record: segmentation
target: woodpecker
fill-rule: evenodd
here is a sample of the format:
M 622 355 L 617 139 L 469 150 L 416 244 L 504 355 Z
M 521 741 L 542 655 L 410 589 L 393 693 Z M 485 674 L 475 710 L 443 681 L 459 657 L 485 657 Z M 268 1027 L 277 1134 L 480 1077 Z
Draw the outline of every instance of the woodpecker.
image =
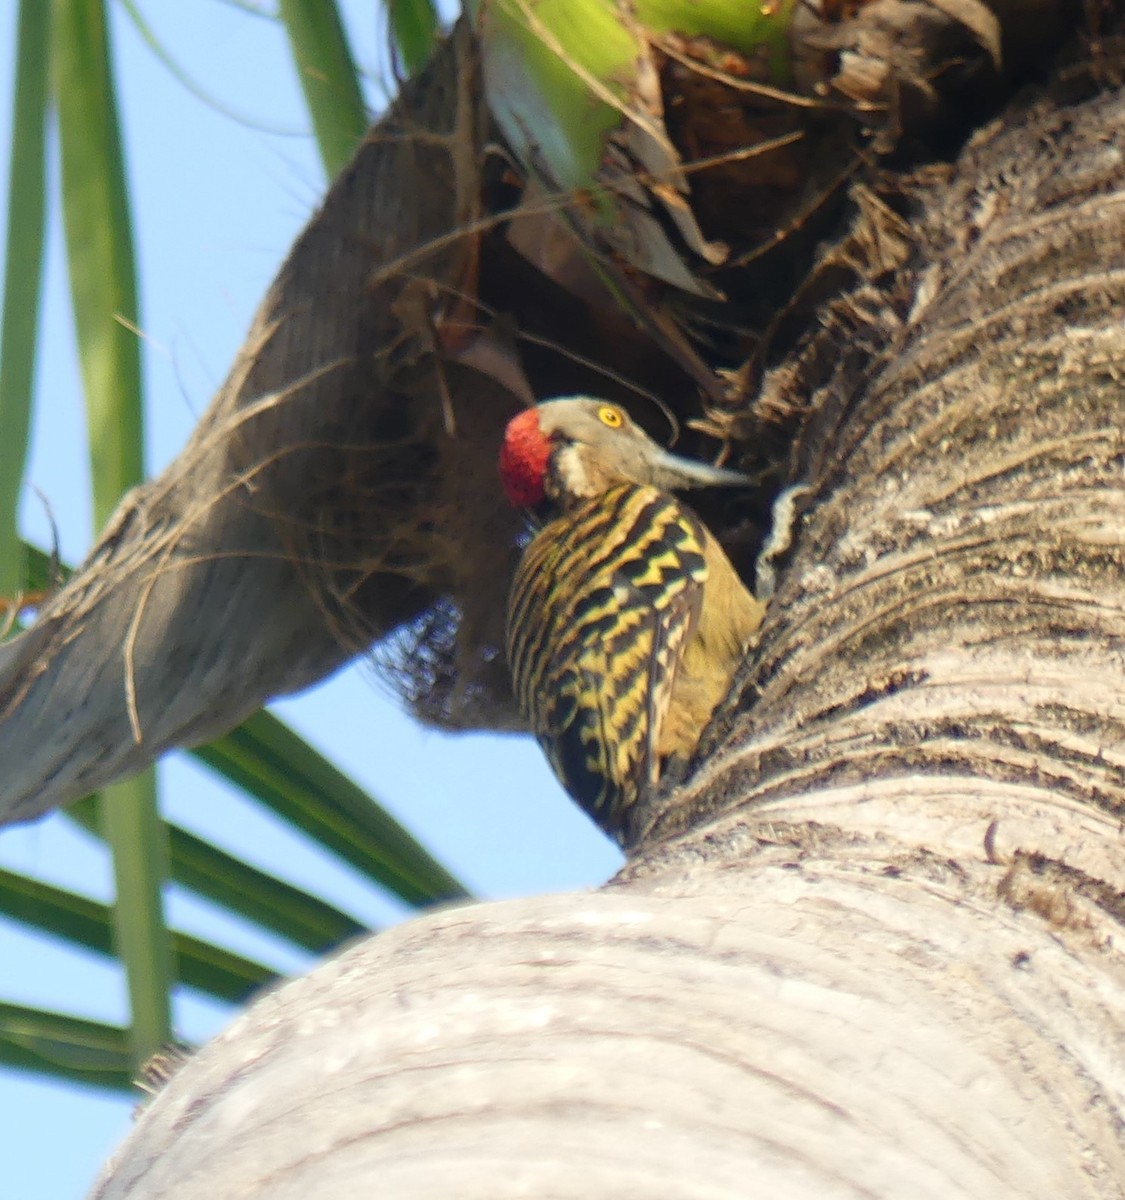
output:
M 744 586 L 721 547 L 695 514 L 670 490 L 703 486 L 748 484 L 745 475 L 676 456 L 658 446 L 616 405 L 584 396 L 548 400 L 515 416 L 507 426 L 498 466 L 509 501 L 528 512 L 534 532 L 520 560 L 509 597 L 506 646 L 517 702 L 564 788 L 604 829 L 623 841 L 629 836 L 631 808 L 659 779 L 669 759 L 690 757 L 709 718 L 724 696 L 761 622 L 764 606 Z

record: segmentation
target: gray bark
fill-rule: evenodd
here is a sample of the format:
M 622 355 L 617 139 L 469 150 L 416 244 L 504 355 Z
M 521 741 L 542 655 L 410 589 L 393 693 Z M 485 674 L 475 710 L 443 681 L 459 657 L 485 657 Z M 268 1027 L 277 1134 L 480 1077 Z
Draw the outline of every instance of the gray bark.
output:
M 995 886 L 1005 870 L 988 865 L 978 843 L 958 855 L 978 889 L 974 899 L 952 870 L 892 880 L 880 872 L 897 857 L 890 837 L 885 860 L 860 853 L 795 856 L 780 847 L 760 849 L 751 869 L 663 872 L 640 884 L 599 894 L 507 902 L 428 916 L 370 941 L 260 1002 L 179 1073 L 141 1120 L 95 1192 L 99 1200 L 327 1197 L 767 1197 L 778 1200 L 908 1196 L 936 1200 L 1025 1200 L 1119 1196 L 1125 1165 L 1120 1122 L 1125 1035 L 1119 999 L 1125 976 L 1090 945 L 1112 932 L 1091 906 L 1089 928 L 1051 929 L 1039 916 L 996 905 Z M 832 806 L 811 802 L 801 814 L 836 822 Z M 898 831 L 910 828 L 910 808 L 890 822 Z
M 1125 631 L 1125 145 L 1125 97 L 1117 93 L 1070 109 L 1045 103 L 978 137 L 948 179 L 918 180 L 910 262 L 855 291 L 825 317 L 838 354 L 812 344 L 790 375 L 818 376 L 818 413 L 799 451 L 811 501 L 741 692 L 690 779 L 654 798 L 631 865 L 603 892 L 443 911 L 366 942 L 262 1000 L 183 1068 L 143 1116 L 95 1191 L 100 1200 L 212 1197 L 685 1196 L 1016 1198 L 1120 1198 L 1125 1177 L 1125 846 L 1125 712 L 1120 701 Z

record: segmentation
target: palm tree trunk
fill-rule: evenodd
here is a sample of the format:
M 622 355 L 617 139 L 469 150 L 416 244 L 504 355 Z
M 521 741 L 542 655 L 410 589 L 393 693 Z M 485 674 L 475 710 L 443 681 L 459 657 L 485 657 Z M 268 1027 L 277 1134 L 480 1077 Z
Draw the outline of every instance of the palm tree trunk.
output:
M 1125 960 L 1122 956 L 1125 715 L 1119 699 L 1125 629 L 1123 373 L 1125 369 L 1125 96 L 1118 92 L 1070 108 L 1042 102 L 975 140 L 948 176 L 916 180 L 908 260 L 897 273 L 873 273 L 837 304 L 785 377 L 813 390 L 817 410 L 798 449 L 808 505 L 737 706 L 688 781 L 654 798 L 628 868 L 603 892 L 443 911 L 371 940 L 261 1001 L 185 1067 L 142 1118 L 95 1193 L 104 1200 L 164 1195 L 607 1196 L 1118 1198 L 1125 1175 Z M 857 227 L 849 253 L 876 248 L 887 229 Z

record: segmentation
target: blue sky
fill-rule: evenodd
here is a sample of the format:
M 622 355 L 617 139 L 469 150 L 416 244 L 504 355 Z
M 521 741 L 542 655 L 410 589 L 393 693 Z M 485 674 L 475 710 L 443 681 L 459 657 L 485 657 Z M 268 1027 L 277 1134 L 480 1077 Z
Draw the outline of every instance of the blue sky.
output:
M 194 98 L 145 47 L 119 6 L 112 5 L 114 47 L 140 272 L 149 472 L 158 471 L 175 455 L 225 373 L 265 288 L 326 187 L 281 28 L 218 0 L 146 0 L 141 10 L 189 74 L 227 107 L 283 134 L 241 124 Z M 360 665 L 273 709 L 384 803 L 478 894 L 492 898 L 585 886 L 604 880 L 620 862 L 616 851 L 565 798 L 528 738 L 443 735 L 419 728 L 386 696 L 369 668 Z M 43 301 L 36 420 L 21 519 L 27 536 L 49 546 L 51 526 L 34 486 L 47 498 L 66 561 L 80 561 L 92 539 L 83 414 L 57 213 L 49 231 L 49 261 Z M 64 1087 L 0 1070 L 0 1193 L 23 1200 L 71 1200 L 85 1193 L 101 1163 L 128 1129 L 132 1102 L 102 1092 Z M 171 755 L 159 768 L 164 811 L 179 823 L 328 898 L 366 922 L 379 925 L 402 918 L 401 908 L 227 789 L 183 755 Z M 47 1006 L 117 1023 L 127 1016 L 120 973 L 99 959 L 48 943 L 0 917 L 0 1000 Z M 112 896 L 111 872 L 102 852 L 58 817 L 0 832 L 0 864 L 107 900 Z M 168 907 L 173 923 L 287 970 L 308 966 L 305 958 L 173 890 Z M 377 107 L 385 37 L 374 0 L 349 0 L 344 7 L 356 57 L 372 78 L 367 100 Z M 7 165 L 16 4 L 10 3 L 0 30 L 0 161 Z M 190 995 L 177 996 L 175 1015 L 181 1035 L 199 1041 L 228 1021 L 230 1010 Z

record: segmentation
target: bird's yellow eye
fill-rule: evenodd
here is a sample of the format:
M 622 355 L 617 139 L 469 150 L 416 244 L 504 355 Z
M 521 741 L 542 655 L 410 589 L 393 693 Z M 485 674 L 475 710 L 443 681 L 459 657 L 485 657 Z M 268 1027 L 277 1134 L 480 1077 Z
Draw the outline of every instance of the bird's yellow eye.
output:
M 601 406 L 598 411 L 598 418 L 605 425 L 610 428 L 620 428 L 624 422 L 624 416 L 620 410 L 611 406 Z

